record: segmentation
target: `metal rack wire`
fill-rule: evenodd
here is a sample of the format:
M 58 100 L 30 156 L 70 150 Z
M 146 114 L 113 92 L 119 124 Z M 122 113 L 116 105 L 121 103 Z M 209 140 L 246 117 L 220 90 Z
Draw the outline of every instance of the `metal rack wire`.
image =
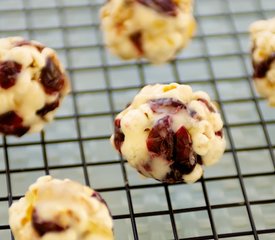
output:
M 196 0 L 195 14 L 198 24 L 198 33 L 186 50 L 179 55 L 175 61 L 163 66 L 152 66 L 142 61 L 123 62 L 111 56 L 104 47 L 99 27 L 98 11 L 104 0 L 53 0 L 49 1 L 35 0 L 1 0 L 0 5 L 0 33 L 2 37 L 20 35 L 43 42 L 57 50 L 67 68 L 72 80 L 72 94 L 67 98 L 58 114 L 56 121 L 48 126 L 44 132 L 21 138 L 3 137 L 0 142 L 0 240 L 13 239 L 8 226 L 8 206 L 23 195 L 27 188 L 38 176 L 49 174 L 61 178 L 70 178 L 91 186 L 100 192 L 108 202 L 114 218 L 116 239 L 192 239 L 196 240 L 217 239 L 249 240 L 254 239 L 275 239 L 275 192 L 274 183 L 275 112 L 256 94 L 250 81 L 251 70 L 249 57 L 248 26 L 254 20 L 275 16 L 274 0 Z M 162 184 L 150 179 L 140 179 L 134 170 L 111 149 L 108 139 L 112 131 L 112 119 L 145 84 L 174 81 L 189 84 L 195 89 L 205 90 L 219 103 L 224 121 L 228 146 L 224 157 L 219 164 L 205 170 L 204 178 L 192 185 L 177 184 L 171 185 Z

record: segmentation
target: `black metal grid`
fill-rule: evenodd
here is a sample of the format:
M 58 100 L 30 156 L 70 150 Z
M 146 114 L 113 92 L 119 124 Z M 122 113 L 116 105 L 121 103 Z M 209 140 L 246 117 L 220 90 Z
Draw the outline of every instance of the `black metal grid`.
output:
M 20 35 L 47 43 L 58 51 L 64 61 L 72 80 L 72 94 L 67 99 L 55 122 L 43 133 L 18 139 L 4 136 L 0 142 L 0 153 L 3 159 L 0 163 L 0 239 L 12 239 L 9 229 L 7 210 L 12 201 L 19 199 L 26 190 L 27 186 L 39 176 L 44 174 L 75 179 L 92 186 L 103 194 L 113 212 L 117 239 L 275 239 L 275 191 L 272 186 L 275 164 L 274 152 L 275 142 L 274 136 L 275 112 L 256 94 L 250 81 L 251 69 L 249 62 L 247 23 L 262 18 L 267 18 L 275 15 L 275 6 L 273 0 L 196 0 L 195 14 L 198 22 L 198 32 L 192 43 L 176 60 L 162 67 L 151 66 L 145 62 L 122 62 L 109 55 L 102 42 L 97 13 L 103 1 L 85 0 L 81 1 L 55 0 L 57 1 L 18 0 L 1 2 L 0 33 L 2 37 Z M 206 90 L 219 103 L 224 121 L 228 145 L 224 158 L 219 165 L 206 169 L 204 178 L 196 184 L 190 185 L 179 184 L 169 185 L 158 183 L 152 180 L 140 180 L 126 162 L 109 150 L 108 139 L 111 132 L 109 124 L 114 117 L 137 91 L 147 83 L 160 82 L 176 82 L 190 84 L 193 88 Z M 83 43 L 81 36 L 74 39 L 79 29 L 93 34 L 88 41 Z M 152 205 L 159 203 L 158 207 L 146 208 L 146 204 L 154 199 L 154 193 L 159 197 Z M 79 61 L 84 58 L 89 59 L 89 53 L 93 54 L 90 62 L 82 64 L 75 60 L 75 55 L 79 56 Z M 83 107 L 83 102 L 91 96 L 94 101 L 90 107 Z M 93 134 L 87 126 L 87 121 L 100 129 L 91 128 L 97 133 Z M 78 160 L 69 159 L 64 150 L 72 153 Z M 103 182 L 104 178 L 111 178 L 109 174 L 120 180 Z M 79 12 L 87 15 L 87 20 L 78 16 Z M 163 76 L 154 77 L 159 70 L 164 72 Z M 101 101 L 106 101 L 107 109 L 100 105 Z M 57 32 L 57 40 L 53 40 L 53 32 Z M 100 154 L 93 161 L 93 154 L 97 155 L 96 149 Z M 148 194 L 153 194 L 145 200 L 142 196 Z M 52 12 L 56 22 L 50 20 Z M 130 79 L 119 82 L 125 76 Z M 236 117 L 236 108 L 241 115 Z M 21 153 L 26 160 L 21 162 Z M 84 85 L 80 86 L 79 81 L 83 81 Z M 232 199 L 231 191 L 236 195 Z M 219 43 L 226 44 L 219 48 Z M 185 67 L 193 67 L 189 71 Z

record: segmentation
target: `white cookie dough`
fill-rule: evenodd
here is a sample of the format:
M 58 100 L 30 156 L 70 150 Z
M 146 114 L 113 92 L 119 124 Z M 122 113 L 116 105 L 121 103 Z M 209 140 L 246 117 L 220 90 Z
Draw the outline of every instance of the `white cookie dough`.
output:
M 117 115 L 114 123 L 115 127 L 115 132 L 111 137 L 111 141 L 113 145 L 129 163 L 133 167 L 137 169 L 143 176 L 155 178 L 160 181 L 172 183 L 177 182 L 183 182 L 191 183 L 196 181 L 203 175 L 203 170 L 202 165 L 211 165 L 217 162 L 223 154 L 225 149 L 225 139 L 223 135 L 223 123 L 219 113 L 207 94 L 201 91 L 193 92 L 190 86 L 173 83 L 168 85 L 157 84 L 144 87 L 135 97 L 132 102 L 127 108 Z
M 192 36 L 196 27 L 195 21 L 192 14 L 192 0 L 110 0 L 101 8 L 101 25 L 104 33 L 105 43 L 112 53 L 126 60 L 131 59 L 145 58 L 154 63 L 162 63 L 173 59 L 178 52 L 185 47 Z
M 268 99 L 270 105 L 275 106 L 275 18 L 267 20 L 262 20 L 254 22 L 250 27 L 251 38 L 252 46 L 252 60 L 254 71 L 253 76 L 255 85 L 260 95 Z
M 20 37 L 0 38 L 0 133 L 7 135 L 12 135 L 21 136 L 26 133 L 37 132 L 41 131 L 45 124 L 53 119 L 55 111 L 59 106 L 63 98 L 70 90 L 70 86 L 68 78 L 54 50 L 44 46 L 40 43 L 35 41 L 27 41 Z
M 54 179 L 50 176 L 39 177 L 36 183 L 30 186 L 25 196 L 21 198 L 18 202 L 13 203 L 9 210 L 9 223 L 13 233 L 15 240 L 102 240 L 113 240 L 113 222 L 108 208 L 105 202 L 98 193 L 88 187 L 67 179 L 63 180 Z

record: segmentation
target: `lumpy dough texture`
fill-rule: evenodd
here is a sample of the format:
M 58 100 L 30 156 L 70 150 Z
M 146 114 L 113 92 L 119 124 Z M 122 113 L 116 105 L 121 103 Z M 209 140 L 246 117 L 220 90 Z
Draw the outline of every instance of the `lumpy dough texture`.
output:
M 9 210 L 9 221 L 15 240 L 103 240 L 113 240 L 113 222 L 108 208 L 105 202 L 99 194 L 90 188 L 67 179 L 63 180 L 54 179 L 48 175 L 40 178 L 34 184 L 30 186 L 25 196 L 21 198 L 18 202 L 13 203 Z
M 168 85 L 157 84 L 145 86 L 135 97 L 130 105 L 124 110 L 118 114 L 114 122 L 115 128 L 115 132 L 111 137 L 111 141 L 113 145 L 131 165 L 139 171 L 143 176 L 155 178 L 160 181 L 171 183 L 180 182 L 185 182 L 189 183 L 197 181 L 203 175 L 203 170 L 202 165 L 210 165 L 216 163 L 221 157 L 225 149 L 225 139 L 223 135 L 223 123 L 219 113 L 207 94 L 201 91 L 193 92 L 190 86 L 173 83 Z
M 253 76 L 255 85 L 258 91 L 261 95 L 269 100 L 270 105 L 275 106 L 275 18 L 267 20 L 262 20 L 254 22 L 250 27 L 251 38 L 252 44 L 252 60 L 254 71 Z
M 124 59 L 135 59 L 143 57 L 154 63 L 162 63 L 172 59 L 181 49 L 185 47 L 187 43 L 192 36 L 196 25 L 192 13 L 192 0 L 108 0 L 101 10 L 101 20 L 106 44 L 110 49 L 112 53 Z
M 70 90 L 70 86 L 68 78 L 54 50 L 44 46 L 40 43 L 35 41 L 27 41 L 20 37 L 0 38 L 0 133 L 7 135 L 12 135 L 21 136 L 29 132 L 36 132 L 41 131 L 45 124 L 53 119 L 55 111 L 60 105 L 63 98 Z

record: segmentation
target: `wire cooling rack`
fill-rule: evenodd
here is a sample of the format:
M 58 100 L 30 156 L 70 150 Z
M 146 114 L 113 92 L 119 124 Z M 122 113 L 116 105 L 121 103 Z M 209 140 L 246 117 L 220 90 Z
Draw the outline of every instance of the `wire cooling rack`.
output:
M 108 203 L 113 214 L 116 239 L 123 240 L 133 239 L 150 240 L 187 239 L 202 240 L 213 239 L 252 240 L 250 239 L 275 240 L 275 178 L 274 174 L 275 160 L 274 156 L 275 136 L 275 110 L 268 107 L 265 101 L 256 94 L 250 81 L 251 69 L 249 56 L 248 25 L 255 20 L 275 16 L 275 0 L 197 0 L 195 10 L 198 26 L 197 34 L 186 50 L 179 55 L 175 61 L 161 66 L 152 66 L 145 62 L 123 62 L 110 55 L 103 45 L 99 28 L 98 11 L 104 0 L 20 0 L 0 0 L 0 35 L 3 37 L 19 35 L 40 41 L 56 49 L 71 77 L 73 92 L 65 101 L 58 113 L 57 119 L 40 134 L 29 135 L 21 138 L 3 137 L 0 142 L 0 240 L 12 239 L 8 223 L 8 206 L 23 195 L 30 184 L 42 175 L 49 174 L 59 178 L 69 178 L 91 186 L 101 192 Z M 205 90 L 219 103 L 224 120 L 227 140 L 227 150 L 219 164 L 205 170 L 204 179 L 191 185 L 180 184 L 170 185 L 161 184 L 153 180 L 140 178 L 134 170 L 128 166 L 110 146 L 109 137 L 112 132 L 112 120 L 117 112 L 121 111 L 144 84 L 173 82 L 188 83 L 196 90 Z

